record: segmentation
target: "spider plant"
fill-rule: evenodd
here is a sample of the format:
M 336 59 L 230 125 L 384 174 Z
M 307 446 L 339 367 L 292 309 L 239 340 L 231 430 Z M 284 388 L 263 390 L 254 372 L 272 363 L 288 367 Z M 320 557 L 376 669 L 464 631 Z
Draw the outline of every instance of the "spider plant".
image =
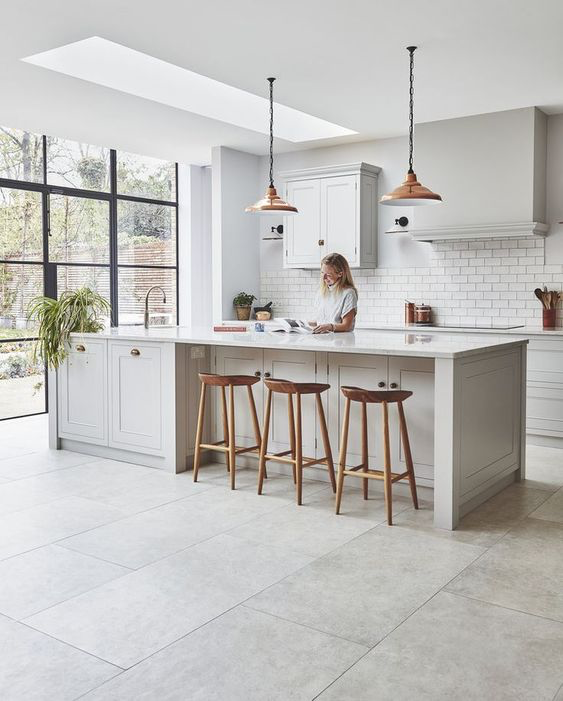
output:
M 104 329 L 103 317 L 108 316 L 111 310 L 111 306 L 107 300 L 86 286 L 75 291 L 66 291 L 61 294 L 58 300 L 48 297 L 39 296 L 31 300 L 28 310 L 29 319 L 39 321 L 38 338 L 34 346 L 34 357 L 40 356 L 48 369 L 57 369 L 68 355 L 68 343 L 70 334 L 74 332 L 83 333 L 94 333 Z

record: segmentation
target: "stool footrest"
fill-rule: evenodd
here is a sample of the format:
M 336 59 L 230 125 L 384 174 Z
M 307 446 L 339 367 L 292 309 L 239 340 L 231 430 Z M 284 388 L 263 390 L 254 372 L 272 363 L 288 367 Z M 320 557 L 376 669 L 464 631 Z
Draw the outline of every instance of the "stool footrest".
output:
M 223 452 L 229 452 L 229 448 L 224 441 L 221 441 L 216 443 L 210 444 L 201 443 L 199 447 L 203 450 L 213 450 Z M 239 454 L 251 452 L 255 452 L 259 453 L 260 449 L 260 446 L 256 445 L 255 446 L 245 447 L 235 447 L 235 454 Z
M 290 450 L 274 454 L 266 454 L 264 457 L 265 461 L 273 460 L 274 461 L 290 464 L 295 464 L 297 460 L 286 456 L 292 452 Z M 302 457 L 302 467 L 309 467 L 320 464 L 328 465 L 326 457 L 320 458 L 312 458 Z
M 380 470 L 370 469 L 363 471 L 365 465 L 360 465 L 353 467 L 344 469 L 344 475 L 354 476 L 361 478 L 366 478 L 384 480 L 384 471 Z M 393 483 L 409 477 L 409 472 L 397 473 L 391 472 L 391 482 Z M 362 473 L 358 471 L 362 469 Z

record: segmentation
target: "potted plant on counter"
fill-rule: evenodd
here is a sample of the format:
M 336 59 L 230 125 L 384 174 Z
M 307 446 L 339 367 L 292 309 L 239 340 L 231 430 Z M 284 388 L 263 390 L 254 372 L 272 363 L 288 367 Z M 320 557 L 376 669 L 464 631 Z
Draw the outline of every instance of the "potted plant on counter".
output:
M 68 342 L 71 333 L 95 333 L 101 331 L 104 327 L 104 318 L 109 316 L 111 309 L 110 303 L 100 295 L 86 286 L 75 291 L 66 291 L 61 294 L 58 300 L 48 297 L 39 296 L 31 300 L 28 311 L 29 320 L 38 322 L 38 338 L 34 347 L 34 357 L 41 356 L 46 368 L 57 369 L 68 355 Z
M 245 292 L 240 292 L 234 297 L 233 302 L 238 320 L 246 321 L 250 319 L 252 303 L 257 298 L 253 295 Z

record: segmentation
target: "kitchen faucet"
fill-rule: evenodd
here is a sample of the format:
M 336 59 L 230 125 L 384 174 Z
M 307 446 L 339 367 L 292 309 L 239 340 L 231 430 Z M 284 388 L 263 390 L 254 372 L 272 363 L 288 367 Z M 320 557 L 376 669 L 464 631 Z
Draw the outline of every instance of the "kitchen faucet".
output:
M 147 330 L 149 327 L 149 313 L 148 309 L 149 295 L 153 289 L 160 289 L 163 294 L 163 302 L 165 305 L 166 301 L 166 294 L 163 288 L 157 285 L 153 285 L 148 291 L 146 295 L 145 302 L 144 321 L 144 325 Z

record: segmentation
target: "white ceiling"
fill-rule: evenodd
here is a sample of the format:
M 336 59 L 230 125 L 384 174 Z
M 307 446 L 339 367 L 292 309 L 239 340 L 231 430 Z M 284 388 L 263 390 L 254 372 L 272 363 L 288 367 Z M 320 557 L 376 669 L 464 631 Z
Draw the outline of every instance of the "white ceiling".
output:
M 357 131 L 359 135 L 302 144 L 300 148 L 398 135 L 406 132 L 408 73 L 407 44 L 417 44 L 415 121 L 424 122 L 535 105 L 553 113 L 563 111 L 563 2 L 556 0 L 474 0 L 463 3 L 450 0 L 403 0 L 399 3 L 379 0 L 290 0 L 274 5 L 252 0 L 158 0 L 31 0 L 3 4 L 0 27 L 0 120 L 2 124 L 191 163 L 209 163 L 211 146 L 224 145 L 259 154 L 267 153 L 267 136 L 21 62 L 23 57 L 96 35 L 253 93 L 267 96 L 266 76 L 277 76 L 276 101 Z M 277 139 L 276 150 L 295 150 L 297 145 Z

